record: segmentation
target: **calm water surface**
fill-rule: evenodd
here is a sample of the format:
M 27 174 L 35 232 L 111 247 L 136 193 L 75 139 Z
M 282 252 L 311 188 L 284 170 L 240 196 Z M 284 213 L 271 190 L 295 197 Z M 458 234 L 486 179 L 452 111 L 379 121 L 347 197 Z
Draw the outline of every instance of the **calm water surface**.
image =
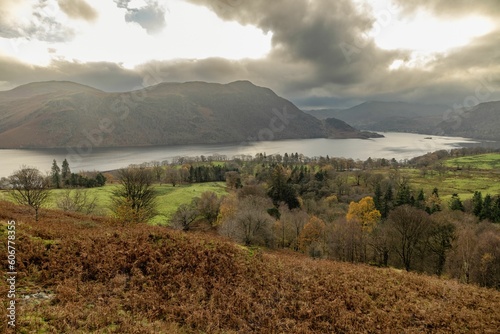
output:
M 276 154 L 293 153 L 297 152 L 309 157 L 320 156 L 341 157 L 364 160 L 368 158 L 407 159 L 441 149 L 449 149 L 466 146 L 478 142 L 470 139 L 455 137 L 445 137 L 403 133 L 383 133 L 386 138 L 369 139 L 365 140 L 357 139 L 321 139 L 289 140 L 240 144 L 196 145 L 176 146 L 138 147 L 114 148 L 88 148 L 78 151 L 76 147 L 71 150 L 65 149 L 7 150 L 0 150 L 0 177 L 8 176 L 23 165 L 36 167 L 42 171 L 49 171 L 53 160 L 56 159 L 60 167 L 63 160 L 67 159 L 73 172 L 84 170 L 96 170 L 103 171 L 126 167 L 131 164 L 139 164 L 145 162 L 170 160 L 175 157 L 184 156 L 208 156 L 216 154 L 222 154 L 230 158 L 236 155 L 253 155 L 257 153 Z

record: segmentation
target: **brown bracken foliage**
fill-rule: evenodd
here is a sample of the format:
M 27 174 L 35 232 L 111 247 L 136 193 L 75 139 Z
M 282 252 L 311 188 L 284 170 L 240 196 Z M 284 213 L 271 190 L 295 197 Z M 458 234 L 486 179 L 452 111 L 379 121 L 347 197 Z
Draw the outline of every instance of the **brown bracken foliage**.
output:
M 0 201 L 0 235 L 4 241 L 7 220 L 15 218 L 17 222 L 17 333 L 335 333 L 401 333 L 405 332 L 460 333 L 472 332 L 495 333 L 500 326 L 500 292 L 431 277 L 389 269 L 311 259 L 295 253 L 261 251 L 240 246 L 219 237 L 194 233 L 190 234 L 144 224 L 123 224 L 109 219 L 47 210 L 39 223 L 35 223 L 28 209 Z M 51 298 L 35 300 L 25 297 L 40 292 Z M 6 319 L 6 300 L 2 297 L 1 318 Z M 4 297 L 8 288 L 2 282 L 0 293 Z M 0 254 L 7 254 L 3 241 L 0 245 Z M 2 256 L 0 266 L 6 268 L 6 256 Z M 0 331 L 7 332 L 6 324 L 2 320 Z

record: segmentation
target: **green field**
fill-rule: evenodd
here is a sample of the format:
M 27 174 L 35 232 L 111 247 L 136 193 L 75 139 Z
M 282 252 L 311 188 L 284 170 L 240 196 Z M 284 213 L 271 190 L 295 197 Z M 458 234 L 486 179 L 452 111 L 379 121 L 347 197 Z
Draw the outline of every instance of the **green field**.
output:
M 157 208 L 159 214 L 151 220 L 151 224 L 166 224 L 177 209 L 179 205 L 190 203 L 193 198 L 199 196 L 206 191 L 213 191 L 219 196 L 227 194 L 226 188 L 224 182 L 209 182 L 205 183 L 181 185 L 174 187 L 170 185 L 163 185 L 155 187 L 158 193 Z M 117 185 L 107 185 L 103 187 L 87 189 L 89 195 L 97 197 L 98 208 L 98 212 L 102 214 L 111 214 L 112 194 Z M 66 189 L 53 189 L 51 193 L 50 199 L 47 206 L 49 208 L 57 208 L 57 201 Z M 0 191 L 0 200 L 12 200 L 6 191 Z
M 466 169 L 496 170 L 500 170 L 500 153 L 491 153 L 487 154 L 476 155 L 450 159 L 445 161 L 445 166 L 450 167 Z
M 476 172 L 453 171 L 448 171 L 442 175 L 436 174 L 423 176 L 418 169 L 410 169 L 406 170 L 401 170 L 401 174 L 410 177 L 410 183 L 413 189 L 418 190 L 423 189 L 426 194 L 430 194 L 434 188 L 438 188 L 441 199 L 450 199 L 452 194 L 456 193 L 463 199 L 471 198 L 475 191 L 481 191 L 483 195 L 488 194 L 495 195 L 500 194 L 500 174 L 498 173 L 475 171 Z

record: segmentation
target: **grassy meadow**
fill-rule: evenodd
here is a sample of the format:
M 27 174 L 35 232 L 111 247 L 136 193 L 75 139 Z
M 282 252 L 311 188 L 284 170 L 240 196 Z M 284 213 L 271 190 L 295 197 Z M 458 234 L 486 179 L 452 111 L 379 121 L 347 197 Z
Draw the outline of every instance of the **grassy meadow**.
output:
M 445 166 L 453 168 L 470 169 L 493 170 L 500 170 L 500 153 L 489 153 L 480 155 L 466 156 L 457 158 L 449 159 L 444 162 Z
M 500 171 L 469 171 L 465 170 L 457 171 L 449 170 L 441 174 L 434 172 L 423 175 L 420 169 L 400 169 L 401 176 L 409 177 L 411 187 L 416 190 L 423 189 L 426 194 L 430 194 L 434 188 L 438 188 L 441 199 L 449 199 L 455 192 L 463 199 L 471 198 L 475 191 L 481 191 L 483 195 L 488 194 L 494 195 L 500 193 Z
M 208 182 L 206 183 L 177 185 L 174 187 L 169 184 L 156 185 L 155 188 L 158 193 L 157 204 L 158 215 L 153 218 L 149 223 L 159 225 L 167 224 L 170 218 L 181 204 L 189 204 L 194 197 L 199 197 L 203 192 L 208 191 L 215 192 L 219 196 L 227 194 L 225 182 Z M 90 197 L 96 197 L 97 201 L 97 207 L 96 212 L 100 214 L 107 215 L 112 214 L 111 209 L 113 193 L 117 186 L 115 183 L 101 187 L 85 189 Z M 48 202 L 46 208 L 56 209 L 58 199 L 62 196 L 67 189 L 53 189 Z M 0 191 L 0 200 L 12 201 L 7 191 Z

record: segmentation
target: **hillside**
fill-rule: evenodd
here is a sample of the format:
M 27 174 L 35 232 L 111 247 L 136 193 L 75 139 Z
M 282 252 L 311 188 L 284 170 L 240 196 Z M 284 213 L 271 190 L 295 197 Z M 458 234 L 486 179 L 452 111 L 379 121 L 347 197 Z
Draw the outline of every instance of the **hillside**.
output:
M 118 93 L 107 93 L 85 86 L 69 82 L 49 82 L 33 83 L 0 93 L 0 148 L 28 148 L 81 147 L 98 146 L 105 147 L 239 142 L 265 140 L 331 137 L 336 138 L 364 138 L 368 136 L 352 128 L 347 131 L 343 126 L 341 133 L 331 124 L 323 122 L 301 111 L 290 102 L 278 96 L 268 88 L 258 87 L 247 81 L 238 81 L 226 85 L 200 82 L 178 83 L 165 83 L 132 92 Z
M 264 251 L 239 246 L 218 237 L 205 234 L 187 234 L 160 227 L 137 225 L 124 226 L 112 220 L 45 210 L 42 223 L 34 223 L 27 209 L 0 201 L 0 237 L 5 241 L 7 220 L 16 217 L 17 296 L 17 332 L 82 333 L 200 333 L 369 333 L 407 332 L 458 333 L 496 333 L 500 325 L 500 292 L 440 279 L 388 269 L 311 259 L 296 254 Z M 6 296 L 8 287 L 2 283 L 0 293 Z M 5 242 L 0 244 L 1 253 L 6 254 Z M 0 316 L 6 318 L 6 307 L 2 307 Z M 7 265 L 5 256 L 0 263 L 5 269 Z M 1 321 L 1 329 L 6 332 L 6 323 Z
M 344 121 L 359 129 L 366 129 L 374 131 L 416 132 L 423 133 L 431 133 L 432 129 L 443 120 L 444 111 L 448 110 L 446 106 L 417 104 L 398 102 L 374 102 L 366 102 L 348 109 L 329 109 L 305 111 L 308 113 L 320 119 L 324 119 L 328 117 L 334 117 Z
M 435 129 L 435 133 L 443 133 L 449 135 L 488 140 L 500 140 L 500 101 L 494 101 L 480 104 L 467 111 L 460 110 L 450 114 L 448 118 L 440 123 Z

